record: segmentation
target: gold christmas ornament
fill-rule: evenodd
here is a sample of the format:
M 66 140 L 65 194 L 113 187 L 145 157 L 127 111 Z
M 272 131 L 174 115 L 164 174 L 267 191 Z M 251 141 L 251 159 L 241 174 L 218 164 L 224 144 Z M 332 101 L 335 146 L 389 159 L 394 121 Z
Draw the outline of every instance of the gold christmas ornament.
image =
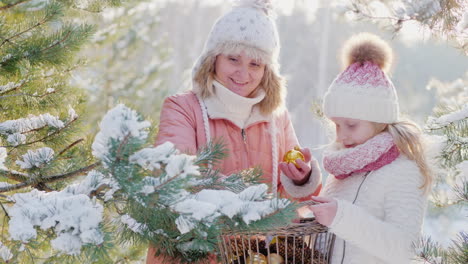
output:
M 250 253 L 249 257 L 247 257 L 246 262 L 250 264 L 268 264 L 267 258 L 263 254 L 259 253 L 251 252 Z
M 284 263 L 284 259 L 281 255 L 274 253 L 272 253 L 268 255 L 269 264 L 282 264 Z
M 295 168 L 300 168 L 300 167 L 296 162 L 297 159 L 301 159 L 301 160 L 305 161 L 305 157 L 304 156 L 301 152 L 299 147 L 295 146 L 293 150 L 289 150 L 288 153 L 287 151 L 283 158 L 283 161 L 288 163 L 292 163 L 297 167 Z

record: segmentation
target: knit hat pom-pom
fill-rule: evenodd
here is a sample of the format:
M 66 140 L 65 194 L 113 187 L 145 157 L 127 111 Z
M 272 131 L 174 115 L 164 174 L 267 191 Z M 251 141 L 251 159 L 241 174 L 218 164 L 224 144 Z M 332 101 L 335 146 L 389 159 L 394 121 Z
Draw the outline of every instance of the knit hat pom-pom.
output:
M 235 6 L 244 7 L 251 7 L 256 8 L 263 11 L 266 15 L 273 16 L 274 14 L 274 0 L 236 0 L 235 2 Z
M 377 36 L 373 34 L 369 33 L 360 33 L 353 36 L 347 40 L 343 48 L 342 54 L 343 58 L 342 58 L 344 66 L 347 67 L 357 62 L 362 64 L 365 62 L 370 62 L 376 65 L 381 68 L 384 72 L 388 71 L 392 63 L 393 57 L 393 53 L 391 47 L 384 40 Z

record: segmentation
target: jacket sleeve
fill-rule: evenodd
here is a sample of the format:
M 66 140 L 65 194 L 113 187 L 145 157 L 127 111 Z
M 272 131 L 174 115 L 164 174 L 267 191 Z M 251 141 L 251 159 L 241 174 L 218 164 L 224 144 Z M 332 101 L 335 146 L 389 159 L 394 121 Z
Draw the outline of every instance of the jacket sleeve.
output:
M 330 231 L 346 241 L 358 247 L 372 255 L 383 260 L 387 263 L 397 264 L 410 263 L 410 259 L 414 256 L 413 243 L 418 240 L 421 228 L 426 205 L 427 197 L 420 188 L 422 182 L 420 173 L 411 168 L 412 173 L 406 173 L 403 169 L 390 176 L 390 178 L 384 203 L 384 212 L 385 218 L 382 220 L 370 214 L 364 209 L 347 201 L 342 200 L 338 200 L 338 206 L 336 215 L 330 227 Z
M 170 96 L 164 101 L 161 112 L 160 117 L 159 129 L 155 145 L 159 145 L 165 142 L 170 141 L 181 151 L 188 154 L 194 154 L 197 152 L 196 129 L 196 121 L 192 111 L 185 108 L 189 107 L 181 101 L 177 99 L 177 96 Z
M 290 197 L 295 198 L 301 200 L 308 200 L 311 195 L 318 195 L 321 188 L 322 178 L 321 172 L 317 162 L 313 157 L 311 163 L 312 172 L 308 182 L 302 185 L 295 185 L 294 182 L 285 175 L 280 171 L 280 182 L 286 192 Z M 279 152 L 283 155 L 288 151 L 299 145 L 295 132 L 293 128 L 292 123 L 289 117 L 289 114 L 286 110 L 284 118 L 284 125 L 283 129 L 285 138 L 285 147 Z M 281 155 L 280 160 L 283 160 Z

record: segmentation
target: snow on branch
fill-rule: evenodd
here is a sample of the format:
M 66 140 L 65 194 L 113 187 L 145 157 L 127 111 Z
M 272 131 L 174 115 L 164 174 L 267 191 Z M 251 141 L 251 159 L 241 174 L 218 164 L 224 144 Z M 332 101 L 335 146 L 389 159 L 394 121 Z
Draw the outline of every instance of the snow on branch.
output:
M 63 191 L 72 194 L 82 194 L 90 196 L 95 192 L 99 191 L 105 188 L 109 189 L 104 193 L 104 201 L 107 201 L 111 199 L 114 193 L 120 189 L 119 185 L 114 179 L 109 176 L 106 176 L 100 172 L 95 170 L 91 170 L 93 171 L 88 172 L 87 176 L 81 181 L 72 185 L 67 186 Z
M 448 125 L 468 118 L 468 103 L 466 103 L 460 110 L 449 113 L 450 114 L 443 115 L 437 118 L 433 117 L 429 117 L 426 127 L 429 129 L 439 129 Z
M 146 139 L 148 135 L 148 131 L 146 129 L 150 127 L 150 123 L 148 121 L 144 121 L 137 112 L 121 104 L 120 104 L 107 112 L 99 126 L 101 131 L 96 136 L 92 146 L 92 152 L 95 157 L 107 162 L 109 159 L 110 151 L 113 141 L 123 141 L 126 137 L 130 137 L 142 140 L 142 141 Z
M 397 16 L 403 19 L 413 18 L 426 19 L 431 17 L 442 11 L 439 1 L 427 0 L 412 1 L 410 0 L 402 0 L 397 2 L 398 6 L 394 9 Z
M 53 127 L 59 129 L 64 127 L 64 124 L 59 118 L 48 113 L 42 114 L 38 116 L 30 115 L 26 118 L 23 118 L 15 120 L 10 120 L 0 123 L 0 134 L 8 135 L 18 133 L 23 133 L 41 128 L 47 126 Z
M 103 234 L 99 229 L 99 225 L 102 221 L 103 207 L 83 194 L 72 194 L 66 191 L 54 192 L 48 193 L 34 189 L 32 192 L 15 194 L 10 198 L 16 203 L 7 210 L 10 216 L 9 225 L 9 232 L 11 239 L 21 241 L 25 243 L 37 237 L 37 233 L 36 228 L 43 230 L 53 229 L 58 236 L 54 239 L 50 241 L 53 248 L 63 253 L 71 255 L 76 255 L 80 254 L 81 248 L 84 244 L 92 244 L 97 245 L 103 243 Z
M 227 190 L 203 190 L 196 194 L 188 197 L 184 200 L 175 204 L 172 208 L 181 214 L 176 221 L 177 227 L 182 234 L 189 232 L 195 227 L 198 221 L 203 221 L 209 224 L 214 221 L 217 217 L 226 216 L 232 219 L 235 216 L 240 216 L 246 224 L 258 220 L 278 210 L 286 207 L 290 202 L 285 199 L 279 199 L 263 200 L 269 187 L 265 184 L 262 184 L 249 187 L 237 194 Z
M 10 248 L 8 248 L 1 243 L 3 242 L 0 242 L 0 258 L 1 258 L 6 262 L 12 258 L 13 256 L 13 255 L 9 249 Z
M 52 161 L 54 157 L 54 152 L 51 148 L 45 147 L 43 148 L 38 149 L 35 151 L 31 150 L 27 150 L 29 151 L 21 157 L 23 157 L 23 161 L 19 160 L 16 161 L 16 164 L 20 165 L 21 168 L 24 169 L 40 168 Z

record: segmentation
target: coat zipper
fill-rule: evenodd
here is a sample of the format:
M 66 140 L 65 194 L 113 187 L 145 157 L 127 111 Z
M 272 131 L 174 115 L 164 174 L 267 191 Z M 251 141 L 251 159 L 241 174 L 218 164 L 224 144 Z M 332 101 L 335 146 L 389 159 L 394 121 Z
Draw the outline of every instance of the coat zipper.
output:
M 244 151 L 245 155 L 242 155 L 242 169 L 247 169 L 249 164 L 248 163 L 248 152 L 247 141 L 247 137 L 245 129 L 242 128 L 241 131 L 241 136 L 244 143 Z

